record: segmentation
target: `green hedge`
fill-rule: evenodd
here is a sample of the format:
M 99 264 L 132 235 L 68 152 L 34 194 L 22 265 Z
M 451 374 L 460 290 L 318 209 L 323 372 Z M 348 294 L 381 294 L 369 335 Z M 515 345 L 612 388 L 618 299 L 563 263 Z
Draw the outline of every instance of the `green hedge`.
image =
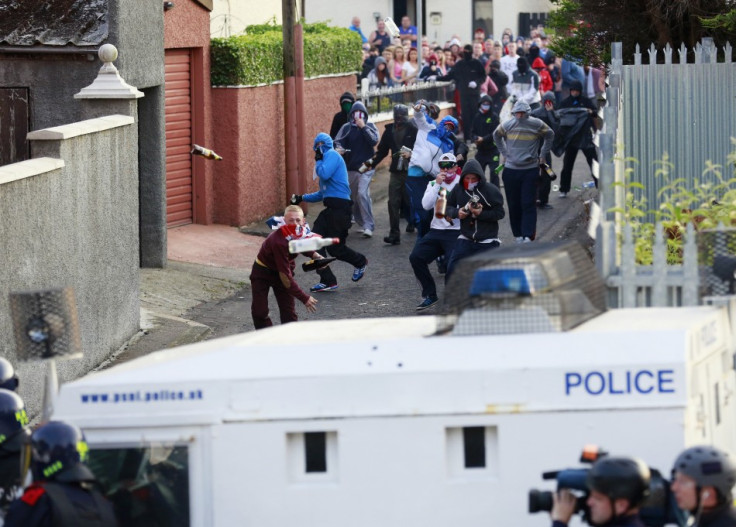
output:
M 244 34 L 225 38 L 214 38 L 211 42 L 211 83 L 216 86 L 229 85 L 251 85 L 276 82 L 283 79 L 283 42 L 281 25 L 263 24 L 254 26 L 248 26 Z M 305 77 L 311 77 L 328 74 L 353 73 L 360 70 L 362 62 L 361 38 L 357 33 L 346 28 L 330 27 L 324 23 L 304 24 L 304 55 Z

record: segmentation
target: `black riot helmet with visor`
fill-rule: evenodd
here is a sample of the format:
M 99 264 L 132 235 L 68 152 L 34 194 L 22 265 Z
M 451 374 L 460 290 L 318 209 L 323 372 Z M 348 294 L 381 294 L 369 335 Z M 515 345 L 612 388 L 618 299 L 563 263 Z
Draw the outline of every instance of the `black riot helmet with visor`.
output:
M 95 481 L 94 475 L 86 465 L 88 457 L 88 447 L 82 431 L 74 425 L 59 421 L 50 421 L 34 431 L 31 436 L 24 454 L 23 464 L 26 468 L 30 466 L 34 481 L 41 481 L 50 480 L 62 482 L 76 482 Z
M 19 385 L 19 381 L 12 365 L 7 359 L 0 357 L 0 388 L 9 390 L 16 391 Z
M 29 422 L 22 399 L 15 393 L 6 389 L 0 389 L 0 488 L 6 489 L 20 485 L 22 478 L 20 461 L 22 452 L 30 436 L 30 431 L 28 427 Z

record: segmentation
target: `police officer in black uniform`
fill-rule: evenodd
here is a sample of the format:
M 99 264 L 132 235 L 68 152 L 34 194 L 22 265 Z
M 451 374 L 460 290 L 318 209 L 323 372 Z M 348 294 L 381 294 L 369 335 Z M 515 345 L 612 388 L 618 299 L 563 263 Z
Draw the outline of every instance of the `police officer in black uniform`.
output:
M 635 527 L 645 527 L 639 516 L 640 506 L 648 495 L 651 476 L 649 468 L 641 460 L 624 457 L 603 457 L 596 462 L 588 473 L 587 482 L 589 493 L 586 503 L 589 510 L 588 524 L 599 526 Z M 554 502 L 551 514 L 554 527 L 565 527 L 574 513 L 576 502 L 575 496 L 567 489 L 562 489 L 554 495 Z
M 75 426 L 60 421 L 52 421 L 43 425 L 32 433 L 30 440 L 30 462 L 34 483 L 26 488 L 22 497 L 12 503 L 5 520 L 5 527 L 113 527 L 117 525 L 112 506 L 93 486 L 95 478 L 85 463 L 88 456 L 88 447 L 81 430 Z
M 736 527 L 736 512 L 734 508 L 732 490 L 736 482 L 736 465 L 733 459 L 728 453 L 710 446 L 696 446 L 687 449 L 678 456 L 672 469 L 673 477 L 671 488 L 680 509 L 687 511 L 694 517 L 694 527 Z
M 11 502 L 20 494 L 21 486 L 21 477 L 20 468 L 21 453 L 30 435 L 28 420 L 22 399 L 15 393 L 6 389 L 0 388 L 0 522 Z M 12 378 L 12 366 L 10 370 Z
M 7 359 L 0 357 L 0 389 L 6 389 L 12 391 L 17 391 L 19 384 L 18 378 L 11 363 Z

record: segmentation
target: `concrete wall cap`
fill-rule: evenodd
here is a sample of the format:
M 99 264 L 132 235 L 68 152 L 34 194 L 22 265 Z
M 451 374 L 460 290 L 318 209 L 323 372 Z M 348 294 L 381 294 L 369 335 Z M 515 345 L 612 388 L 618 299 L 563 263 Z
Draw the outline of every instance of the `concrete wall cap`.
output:
M 31 132 L 27 134 L 27 140 L 63 140 L 82 135 L 90 134 L 123 126 L 134 124 L 135 120 L 133 117 L 122 115 L 112 115 L 88 120 L 65 125 L 43 129 Z
M 65 167 L 65 162 L 61 159 L 46 157 L 33 159 L 19 162 L 3 166 L 0 166 L 0 185 L 26 178 L 42 174 Z

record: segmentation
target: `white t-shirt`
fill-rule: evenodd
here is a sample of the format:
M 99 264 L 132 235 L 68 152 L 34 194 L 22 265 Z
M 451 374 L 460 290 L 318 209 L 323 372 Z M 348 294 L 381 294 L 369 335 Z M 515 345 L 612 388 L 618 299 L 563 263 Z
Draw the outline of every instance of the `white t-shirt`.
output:
M 402 71 L 405 77 L 408 77 L 415 74 L 418 70 L 418 67 L 414 67 L 409 61 L 405 61 L 402 67 Z M 416 77 L 412 79 L 408 82 L 412 83 L 416 82 Z

